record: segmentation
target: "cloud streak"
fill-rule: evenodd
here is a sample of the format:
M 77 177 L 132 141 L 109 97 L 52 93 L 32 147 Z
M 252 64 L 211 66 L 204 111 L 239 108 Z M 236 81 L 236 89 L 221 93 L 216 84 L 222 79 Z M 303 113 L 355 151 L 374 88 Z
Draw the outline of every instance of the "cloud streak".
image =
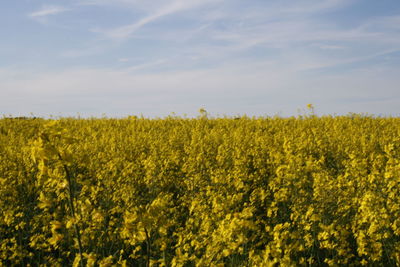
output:
M 62 13 L 68 11 L 69 9 L 64 7 L 58 6 L 46 6 L 41 9 L 36 11 L 29 14 L 29 17 L 36 18 L 42 18 L 50 15 L 54 15 Z
M 166 4 L 161 8 L 154 10 L 149 14 L 134 23 L 107 30 L 101 29 L 95 29 L 92 31 L 104 34 L 107 38 L 115 40 L 124 40 L 129 38 L 134 33 L 146 25 L 169 15 L 198 7 L 212 2 L 216 3 L 219 0 L 212 0 L 214 1 L 206 0 L 201 1 L 199 0 L 184 1 L 182 0 L 174 0 L 176 1 L 171 1 Z M 137 4 L 135 1 L 131 3 Z

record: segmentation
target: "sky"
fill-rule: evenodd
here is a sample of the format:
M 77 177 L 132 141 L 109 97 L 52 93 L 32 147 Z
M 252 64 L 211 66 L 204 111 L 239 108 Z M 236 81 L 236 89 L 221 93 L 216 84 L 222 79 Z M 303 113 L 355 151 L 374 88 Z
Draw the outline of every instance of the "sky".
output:
M 306 112 L 306 105 L 312 103 L 317 115 L 344 115 L 350 113 L 359 113 L 383 116 L 400 116 L 400 0 L 166 0 L 7 0 L 0 3 L 0 105 L 0 116 L 45 116 L 121 117 L 132 115 L 142 115 L 146 117 L 163 117 L 173 114 L 180 116 L 197 116 L 201 107 L 214 116 L 295 116 Z

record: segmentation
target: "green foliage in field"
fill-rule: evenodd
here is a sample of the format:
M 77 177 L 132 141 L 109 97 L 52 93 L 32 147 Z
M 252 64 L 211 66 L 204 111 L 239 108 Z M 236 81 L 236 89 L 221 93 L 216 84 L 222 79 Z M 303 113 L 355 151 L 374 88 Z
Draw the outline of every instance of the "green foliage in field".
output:
M 198 119 L 186 119 L 174 117 L 153 120 L 134 117 L 123 119 L 4 119 L 0 120 L 0 265 L 109 266 L 273 266 L 400 265 L 400 118 L 374 118 L 366 116 L 275 118 L 209 118 L 203 114 Z

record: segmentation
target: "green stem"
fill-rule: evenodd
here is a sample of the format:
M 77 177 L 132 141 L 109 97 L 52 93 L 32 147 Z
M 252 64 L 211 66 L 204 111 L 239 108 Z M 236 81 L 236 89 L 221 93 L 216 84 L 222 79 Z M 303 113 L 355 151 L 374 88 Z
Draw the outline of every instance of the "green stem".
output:
M 73 200 L 73 194 L 72 181 L 70 173 L 67 167 L 63 162 L 62 164 L 63 168 L 66 174 L 68 184 L 69 192 L 69 203 L 71 211 L 72 216 L 75 220 L 76 219 L 76 215 Z M 79 227 L 75 221 L 74 222 L 74 228 L 76 236 L 77 236 L 79 253 L 80 255 L 80 263 L 81 267 L 83 267 L 83 255 L 82 251 L 83 251 L 81 240 L 80 230 Z M 57 152 L 58 156 L 62 162 L 62 158 L 58 151 Z
M 144 228 L 146 236 L 146 242 L 147 252 L 146 263 L 146 267 L 150 267 L 151 250 L 150 241 L 150 237 L 146 228 Z
M 74 208 L 73 196 L 74 194 L 72 184 L 72 176 L 67 166 L 62 162 L 63 160 L 61 155 L 57 149 L 56 148 L 58 158 L 61 162 L 67 178 L 69 194 L 68 202 L 70 207 L 71 213 L 72 218 L 73 216 L 74 222 L 74 229 L 78 242 L 78 247 L 80 258 L 80 266 L 83 267 L 83 252 L 82 254 L 83 249 L 81 239 L 80 231 L 79 227 L 75 221 L 76 219 L 75 206 Z M 44 139 L 48 142 L 50 143 L 50 140 L 47 135 L 43 135 Z

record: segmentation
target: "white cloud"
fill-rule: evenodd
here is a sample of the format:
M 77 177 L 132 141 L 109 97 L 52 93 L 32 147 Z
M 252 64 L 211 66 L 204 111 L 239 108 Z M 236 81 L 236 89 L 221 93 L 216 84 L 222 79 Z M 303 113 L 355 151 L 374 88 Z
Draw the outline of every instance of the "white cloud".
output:
M 168 111 L 185 112 L 196 111 L 201 106 L 214 113 L 228 113 L 272 114 L 281 110 L 283 114 L 292 114 L 309 102 L 316 104 L 318 109 L 326 113 L 343 112 L 364 112 L 369 104 L 372 113 L 393 113 L 397 110 L 395 104 L 400 104 L 398 86 L 400 73 L 390 66 L 391 55 L 399 51 L 400 41 L 398 29 L 399 16 L 361 18 L 358 25 L 349 26 L 322 15 L 350 4 L 356 0 L 343 0 L 255 1 L 251 4 L 245 1 L 235 0 L 72 0 L 86 12 L 90 12 L 91 5 L 96 5 L 110 14 L 110 18 L 118 14 L 118 7 L 131 10 L 134 15 L 114 20 L 112 24 L 122 26 L 111 28 L 102 27 L 95 30 L 98 34 L 88 34 L 86 40 L 76 45 L 64 47 L 64 52 L 60 52 L 61 66 L 69 64 L 86 64 L 86 68 L 70 67 L 65 70 L 37 72 L 12 70 L 6 73 L 0 71 L 0 89 L 0 107 L 18 111 L 50 113 L 79 111 L 100 114 L 107 111 L 110 115 L 142 112 L 148 115 L 166 115 Z M 37 20 L 66 11 L 64 7 L 45 7 L 29 15 Z M 105 20 L 79 24 L 79 30 L 105 24 Z M 134 37 L 140 38 L 140 42 L 121 43 Z M 106 61 L 110 68 L 95 68 L 96 64 L 104 65 Z M 166 29 L 164 21 L 172 28 Z M 386 101 L 382 95 L 391 99 Z M 383 62 L 385 56 L 390 59 Z M 79 57 L 87 57 L 80 61 Z
M 51 15 L 55 15 L 70 10 L 66 8 L 59 6 L 46 6 L 41 9 L 36 11 L 29 14 L 30 17 L 35 18 L 45 17 Z
M 160 18 L 175 12 L 181 9 L 182 5 L 180 1 L 176 1 L 173 5 L 158 10 L 152 14 L 141 19 L 135 23 L 119 27 L 114 29 L 108 30 L 103 31 L 103 32 L 108 38 L 120 40 L 121 39 L 125 39 L 131 36 L 134 32 L 147 24 Z M 97 31 L 101 32 L 101 30 Z
M 107 30 L 101 29 L 93 29 L 93 31 L 104 34 L 107 38 L 115 40 L 124 40 L 128 38 L 135 32 L 144 26 L 150 23 L 158 20 L 164 17 L 181 11 L 188 10 L 210 3 L 216 3 L 221 0 L 193 0 L 189 1 L 179 0 L 172 1 L 155 1 L 162 4 L 160 9 L 158 6 L 151 5 L 151 9 L 149 10 L 149 14 L 134 23 Z M 127 2 L 135 6 L 137 6 L 140 2 L 140 6 L 144 7 L 148 1 L 125 1 Z
M 162 65 L 168 62 L 168 60 L 166 59 L 161 59 L 141 64 L 134 65 L 129 67 L 122 71 L 125 73 L 128 73 L 140 70 L 147 70 L 152 68 L 155 67 Z

